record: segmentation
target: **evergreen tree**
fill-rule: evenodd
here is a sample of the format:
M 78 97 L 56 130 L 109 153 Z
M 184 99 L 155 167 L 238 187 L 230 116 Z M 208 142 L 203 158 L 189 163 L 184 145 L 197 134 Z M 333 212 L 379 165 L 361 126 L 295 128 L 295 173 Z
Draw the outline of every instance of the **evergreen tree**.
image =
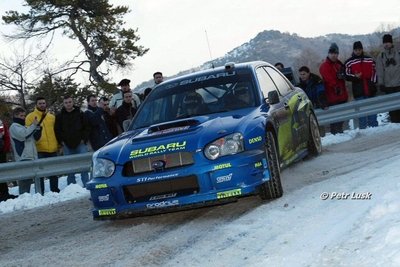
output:
M 61 111 L 64 95 L 70 95 L 74 100 L 74 104 L 78 106 L 85 104 L 86 98 L 89 94 L 94 94 L 94 89 L 91 90 L 89 86 L 82 86 L 79 84 L 75 83 L 73 79 L 69 77 L 65 78 L 52 76 L 51 74 L 47 74 L 40 82 L 38 86 L 34 88 L 34 92 L 32 96 L 31 96 L 33 103 L 37 96 L 42 96 L 46 98 L 49 107 L 55 112 Z
M 31 9 L 26 13 L 21 13 L 17 11 L 6 11 L 6 15 L 2 16 L 3 21 L 7 24 L 12 24 L 17 26 L 20 31 L 8 37 L 15 39 L 29 39 L 35 37 L 43 37 L 60 30 L 63 35 L 75 40 L 79 40 L 86 58 L 78 61 L 77 60 L 71 61 L 68 70 L 74 69 L 75 73 L 80 70 L 88 73 L 91 83 L 104 89 L 109 92 L 114 88 L 108 82 L 107 76 L 110 66 L 121 67 L 126 67 L 130 65 L 132 60 L 139 56 L 144 55 L 148 50 L 141 46 L 135 45 L 140 38 L 137 34 L 137 29 L 123 28 L 124 23 L 123 18 L 129 11 L 128 7 L 124 6 L 114 6 L 110 4 L 108 0 L 25 0 L 25 5 Z

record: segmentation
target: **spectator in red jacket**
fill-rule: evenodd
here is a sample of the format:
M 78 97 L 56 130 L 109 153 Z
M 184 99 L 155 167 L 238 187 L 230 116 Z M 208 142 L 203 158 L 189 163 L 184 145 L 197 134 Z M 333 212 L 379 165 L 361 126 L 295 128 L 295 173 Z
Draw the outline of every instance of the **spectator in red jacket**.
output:
M 330 106 L 336 105 L 344 103 L 348 101 L 348 94 L 347 89 L 345 85 L 345 66 L 338 58 L 339 53 L 339 49 L 336 43 L 332 43 L 328 51 L 328 55 L 325 61 L 321 65 L 319 70 L 324 82 L 326 96 L 329 107 Z M 332 134 L 343 133 L 343 122 L 338 122 L 330 124 L 330 129 Z
M 377 80 L 375 62 L 371 57 L 364 54 L 362 42 L 358 41 L 353 43 L 353 53 L 351 57 L 345 62 L 346 72 L 346 79 L 352 82 L 352 88 L 353 96 L 355 100 L 359 100 L 375 96 L 376 92 L 376 84 L 375 86 Z M 359 118 L 359 128 L 364 129 L 369 126 L 370 127 L 374 127 L 378 126 L 377 115 L 370 115 L 366 117 Z
M 6 163 L 7 161 L 7 153 L 10 152 L 11 144 L 9 131 L 7 126 L 1 119 L 0 121 L 0 163 Z M 0 202 L 3 201 L 7 201 L 5 200 L 16 198 L 16 196 L 11 194 L 9 194 L 8 187 L 7 183 L 0 183 Z

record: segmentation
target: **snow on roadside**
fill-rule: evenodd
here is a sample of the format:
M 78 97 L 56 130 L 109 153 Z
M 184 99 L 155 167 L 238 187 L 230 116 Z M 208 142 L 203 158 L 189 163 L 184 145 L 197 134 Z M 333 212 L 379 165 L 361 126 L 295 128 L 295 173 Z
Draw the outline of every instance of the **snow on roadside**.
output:
M 345 130 L 344 133 L 340 134 L 333 135 L 329 133 L 326 134 L 326 136 L 322 138 L 322 145 L 324 146 L 328 146 L 349 141 L 360 136 L 368 136 L 377 135 L 381 132 L 391 131 L 396 130 L 400 130 L 400 124 L 392 123 L 387 123 L 389 124 L 384 124 L 378 127 L 363 129 Z
M 72 184 L 67 186 L 66 177 L 59 177 L 59 183 L 60 193 L 48 192 L 49 184 L 48 180 L 46 180 L 45 185 L 46 191 L 43 196 L 38 193 L 36 193 L 33 184 L 31 187 L 31 193 L 25 193 L 19 196 L 15 199 L 10 199 L 4 202 L 0 202 L 0 215 L 2 214 L 20 210 L 25 210 L 40 207 L 46 206 L 52 204 L 66 201 L 78 198 L 89 197 L 89 191 L 84 188 L 79 184 Z M 18 185 L 9 189 L 10 194 L 18 195 Z

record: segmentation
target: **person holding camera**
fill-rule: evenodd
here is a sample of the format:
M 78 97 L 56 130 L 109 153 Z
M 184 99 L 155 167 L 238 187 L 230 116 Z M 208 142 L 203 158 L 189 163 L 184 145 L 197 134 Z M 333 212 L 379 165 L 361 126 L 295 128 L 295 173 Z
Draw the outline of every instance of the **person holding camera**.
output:
M 393 40 L 392 35 L 386 33 L 383 37 L 383 50 L 378 56 L 376 61 L 377 65 L 378 84 L 381 91 L 387 94 L 395 93 L 400 91 L 400 52 L 393 44 Z M 389 111 L 390 120 L 391 122 L 400 123 L 400 110 Z
M 348 94 L 347 89 L 345 85 L 345 66 L 338 58 L 339 53 L 339 49 L 336 43 L 332 43 L 328 51 L 328 55 L 325 60 L 321 65 L 319 69 L 322 78 L 324 82 L 326 96 L 329 107 L 330 106 L 336 105 L 344 103 L 348 101 Z M 343 122 L 337 122 L 330 125 L 330 130 L 332 134 L 343 133 Z
M 54 130 L 55 120 L 55 116 L 48 110 L 47 105 L 46 99 L 40 96 L 36 98 L 36 105 L 34 110 L 26 116 L 25 122 L 28 127 L 32 124 L 36 118 L 40 123 L 41 129 L 41 133 L 40 138 L 36 140 L 36 145 L 38 153 L 38 159 L 42 158 L 57 157 L 58 145 Z M 49 177 L 50 183 L 50 190 L 57 193 L 60 192 L 58 185 L 58 177 L 56 176 Z M 41 178 L 40 181 L 41 192 L 43 195 L 45 189 L 44 184 L 44 178 Z
M 30 126 L 25 126 L 26 112 L 22 107 L 16 107 L 13 111 L 13 122 L 9 128 L 11 139 L 11 143 L 15 160 L 16 161 L 21 161 L 34 160 L 38 158 L 38 154 L 35 142 L 35 132 L 39 131 L 38 126 L 39 122 L 37 118 L 35 117 Z M 20 195 L 24 193 L 29 193 L 31 187 L 32 179 L 28 179 L 24 180 L 19 180 L 18 182 Z

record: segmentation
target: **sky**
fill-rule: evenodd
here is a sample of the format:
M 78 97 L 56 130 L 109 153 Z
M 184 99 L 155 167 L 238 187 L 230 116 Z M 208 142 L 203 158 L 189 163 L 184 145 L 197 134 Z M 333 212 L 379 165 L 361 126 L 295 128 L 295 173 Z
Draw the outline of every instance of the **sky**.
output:
M 371 140 L 378 135 L 387 138 L 400 131 L 400 125 L 389 123 L 376 128 L 349 130 L 335 136 L 329 134 L 322 139 L 324 151 L 319 157 L 311 160 L 299 162 L 282 173 L 285 183 L 292 182 L 282 198 L 253 207 L 236 218 L 226 221 L 217 211 L 228 207 L 222 206 L 209 210 L 200 217 L 189 221 L 182 220 L 170 231 L 161 231 L 157 228 L 163 224 L 163 217 L 168 223 L 177 223 L 170 217 L 161 215 L 153 217 L 148 220 L 137 218 L 120 222 L 114 221 L 101 223 L 95 220 L 91 228 L 80 234 L 91 240 L 80 247 L 82 241 L 78 235 L 74 246 L 67 242 L 71 250 L 59 249 L 57 258 L 43 256 L 53 247 L 65 246 L 64 242 L 44 243 L 50 246 L 31 252 L 25 252 L 23 258 L 10 258 L 11 253 L 0 259 L 0 265 L 8 266 L 25 265 L 27 260 L 34 265 L 55 265 L 58 259 L 63 259 L 63 266 L 94 266 L 101 263 L 95 259 L 102 259 L 105 249 L 104 244 L 114 243 L 118 248 L 118 253 L 108 254 L 107 259 L 114 266 L 130 266 L 134 263 L 140 264 L 143 260 L 150 265 L 158 260 L 165 266 L 314 266 L 400 266 L 400 203 L 398 199 L 400 184 L 398 169 L 400 157 L 396 152 L 399 145 L 398 139 L 389 144 L 375 146 Z M 47 191 L 44 196 L 37 194 L 25 194 L 16 199 L 0 202 L 0 219 L 2 214 L 45 206 L 72 199 L 80 199 L 87 201 L 89 194 L 80 184 L 66 186 L 65 176 L 60 181 L 61 192 L 58 194 Z M 154 239 L 146 240 L 144 244 L 132 247 L 132 233 L 140 238 L 139 232 L 154 231 L 161 235 Z M 327 178 L 321 179 L 320 174 L 324 168 L 330 169 Z M 379 161 L 371 160 L 371 153 L 380 153 Z M 182 252 L 174 254 L 171 239 Z M 17 194 L 17 187 L 12 187 L 10 192 Z M 339 194 L 350 194 L 345 200 Z M 104 232 L 106 236 L 98 239 L 99 234 Z M 365 199 L 355 199 L 363 194 Z M 311 179 L 312 174 L 320 178 Z M 239 201 L 231 206 L 241 205 Z M 50 223 L 59 223 L 53 219 Z M 59 235 L 64 235 L 61 228 Z M 91 257 L 86 257 L 89 250 Z M 81 249 L 86 256 L 82 257 Z M 289 176 L 295 178 L 288 181 Z M 157 260 L 157 256 L 165 257 Z
M 134 61 L 132 69 L 112 72 L 114 82 L 126 77 L 131 79 L 131 88 L 152 78 L 152 74 L 156 71 L 162 71 L 166 77 L 174 75 L 180 71 L 196 67 L 213 58 L 221 57 L 231 50 L 255 37 L 260 32 L 264 30 L 278 30 L 282 32 L 295 33 L 304 37 L 313 37 L 331 33 L 362 34 L 374 32 L 383 24 L 400 25 L 400 2 L 396 0 L 388 0 L 383 4 L 375 0 L 352 1 L 342 0 L 331 2 L 316 0 L 272 0 L 268 1 L 260 0 L 220 0 L 216 1 L 206 0 L 199 1 L 187 0 L 109 0 L 113 5 L 128 5 L 131 11 L 125 18 L 127 27 L 137 28 L 141 39 L 138 43 L 151 50 L 146 55 Z M 59 60 L 71 56 L 76 49 L 76 44 L 58 35 L 52 50 L 55 58 Z M 6 1 L 2 0 L 0 4 L 0 13 L 4 14 L 7 9 L 20 10 L 23 0 Z M 0 40 L 0 55 L 8 52 L 11 46 L 16 44 L 5 44 L 4 40 Z M 15 30 L 3 24 L 0 27 L 0 32 L 6 33 Z M 211 54 L 208 47 L 209 42 Z

